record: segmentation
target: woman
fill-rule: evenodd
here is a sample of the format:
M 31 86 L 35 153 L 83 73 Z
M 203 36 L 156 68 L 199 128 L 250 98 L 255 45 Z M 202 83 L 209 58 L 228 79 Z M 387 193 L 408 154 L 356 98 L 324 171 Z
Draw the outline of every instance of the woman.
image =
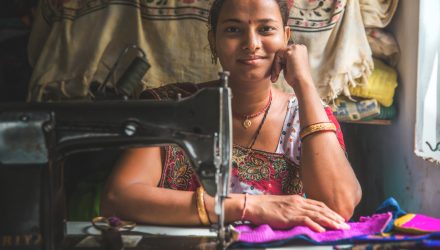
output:
M 338 125 L 329 111 L 324 108 L 313 84 L 308 63 L 307 48 L 302 45 L 288 45 L 290 30 L 287 24 L 288 9 L 285 0 L 215 0 L 211 9 L 209 22 L 210 28 L 208 37 L 214 58 L 219 60 L 224 69 L 230 72 L 229 85 L 233 94 L 232 104 L 233 114 L 233 165 L 231 186 L 233 193 L 225 202 L 225 222 L 244 220 L 257 224 L 268 224 L 276 228 L 286 228 L 298 225 L 305 225 L 318 232 L 324 232 L 325 228 L 338 229 L 348 229 L 346 222 L 350 217 L 361 196 L 360 186 L 345 155 Z M 156 147 L 133 149 L 128 151 L 118 165 L 108 183 L 107 194 L 103 199 L 102 210 L 104 215 L 117 215 L 127 219 L 151 224 L 174 225 L 196 225 L 214 223 L 217 219 L 214 213 L 214 200 L 198 188 L 198 181 L 186 167 L 187 161 L 179 148 L 172 146 L 163 148 Z M 295 92 L 295 96 L 278 91 L 272 87 L 281 71 Z M 219 84 L 215 81 L 193 86 L 173 86 L 185 92 L 194 92 L 187 89 Z M 150 91 L 153 96 L 161 98 L 167 90 Z M 200 196 L 205 207 L 200 211 Z M 271 194 L 267 195 L 247 195 L 252 194 Z

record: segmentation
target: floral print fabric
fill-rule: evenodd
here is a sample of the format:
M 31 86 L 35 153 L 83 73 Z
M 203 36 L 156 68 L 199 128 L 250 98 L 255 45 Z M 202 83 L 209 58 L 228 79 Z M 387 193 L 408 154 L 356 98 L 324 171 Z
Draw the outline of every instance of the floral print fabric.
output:
M 302 184 L 300 174 L 300 152 L 299 129 L 298 110 L 296 98 L 293 97 L 288 104 L 288 110 L 280 139 L 280 143 L 275 153 L 268 152 L 242 147 L 238 145 L 233 146 L 232 166 L 230 188 L 231 192 L 236 193 L 265 194 L 272 194 L 276 195 L 287 194 L 302 194 Z M 175 145 L 165 147 L 165 152 L 166 156 L 160 186 L 173 189 L 193 191 L 200 185 L 189 160 L 182 149 Z M 160 94 L 169 98 L 177 91 L 173 90 L 160 88 L 162 90 L 155 91 L 152 95 L 156 97 Z M 188 89 L 187 85 L 184 89 Z
M 233 193 L 270 194 L 302 194 L 302 183 L 300 177 L 300 166 L 292 162 L 282 154 L 272 153 L 256 150 L 244 148 L 234 144 L 233 149 L 232 169 L 231 184 L 230 188 Z M 192 168 L 189 160 L 182 149 L 175 145 L 165 146 L 166 158 L 159 187 L 161 187 L 179 190 L 194 191 L 200 184 Z
M 299 112 L 297 99 L 293 96 L 287 103 L 287 111 L 282 131 L 280 131 L 280 137 L 278 146 L 275 152 L 268 152 L 247 148 L 237 145 L 233 145 L 230 190 L 234 193 L 265 194 L 281 195 L 284 194 L 303 194 L 303 186 L 301 180 L 301 170 L 300 166 L 301 144 L 299 137 L 300 126 L 299 117 Z M 161 180 L 158 186 L 178 190 L 194 191 L 200 184 L 196 175 L 191 166 L 191 162 L 182 149 L 176 145 L 164 146 L 165 157 Z M 143 98 L 168 99 L 175 99 L 179 92 L 184 97 L 189 95 L 197 90 L 197 85 L 187 83 L 183 84 L 178 84 L 168 85 L 157 89 L 149 90 L 143 94 Z M 325 107 L 329 119 L 334 122 L 337 128 L 337 136 L 342 148 L 345 149 L 341 131 L 338 123 L 334 117 L 330 108 Z

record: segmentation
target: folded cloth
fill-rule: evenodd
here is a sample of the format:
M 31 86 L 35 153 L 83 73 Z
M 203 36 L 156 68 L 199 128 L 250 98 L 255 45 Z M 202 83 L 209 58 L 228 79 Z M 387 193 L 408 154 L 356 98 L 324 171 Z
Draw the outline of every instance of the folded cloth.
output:
M 261 225 L 257 227 L 253 227 L 248 225 L 242 225 L 235 227 L 240 233 L 238 241 L 249 243 L 260 243 L 271 242 L 281 240 L 289 240 L 297 238 L 304 238 L 314 243 L 324 243 L 328 244 L 335 243 L 342 243 L 351 239 L 362 236 L 382 233 L 392 219 L 392 214 L 388 212 L 389 213 L 375 214 L 370 217 L 361 217 L 359 222 L 353 222 L 347 223 L 352 227 L 348 230 L 330 230 L 320 233 L 312 231 L 311 229 L 305 226 L 298 226 L 285 230 L 274 230 L 268 225 Z
M 379 103 L 374 99 L 369 99 L 357 101 L 356 102 L 342 97 L 340 97 L 335 100 L 335 105 L 331 105 L 334 116 L 336 117 L 338 121 L 356 121 L 368 119 L 373 119 L 379 115 L 380 115 L 381 109 Z
M 359 0 L 328 0 L 324 1 L 294 1 L 290 14 L 289 23 L 294 41 L 307 46 L 309 54 L 309 62 L 312 69 L 312 76 L 320 96 L 327 101 L 334 99 L 342 92 L 346 95 L 350 95 L 348 85 L 367 84 L 367 79 L 373 68 L 372 53 L 368 43 L 360 11 Z M 361 82 L 355 82 L 357 78 L 361 79 Z
M 397 113 L 395 105 L 391 105 L 390 107 L 385 107 L 381 105 L 380 106 L 380 111 L 379 115 L 378 115 L 371 119 L 378 120 L 391 120 L 395 118 Z M 368 120 L 372 118 L 367 118 L 363 120 Z
M 379 242 L 363 243 L 357 244 L 353 246 L 349 246 L 341 248 L 345 250 L 363 250 L 382 249 L 391 250 L 414 249 L 439 249 L 440 244 L 439 240 L 424 239 L 422 240 L 403 241 Z
M 383 60 L 391 66 L 396 67 L 398 61 L 400 56 L 400 50 L 398 44 L 396 40 L 392 34 L 387 32 L 382 29 L 374 28 L 366 29 L 367 37 L 368 41 L 373 53 L 373 57 Z
M 404 233 L 396 230 L 395 225 L 399 218 L 403 218 L 406 216 L 406 212 L 402 210 L 396 200 L 391 197 L 381 204 L 381 206 L 375 212 L 382 211 L 389 211 L 392 215 L 393 219 L 388 225 L 388 226 L 384 231 L 384 233 L 372 235 L 368 235 L 357 237 L 355 240 L 356 243 L 361 243 L 365 242 L 370 243 L 377 243 L 381 244 L 379 249 L 418 249 L 433 248 L 437 249 L 440 245 L 440 232 L 428 233 L 422 234 Z M 406 248 L 402 245 L 398 244 L 397 243 L 396 248 L 384 248 L 387 246 L 393 246 L 391 245 L 381 245 L 385 242 L 393 243 L 410 242 L 410 241 L 415 244 L 414 247 L 410 247 Z M 432 227 L 428 225 L 424 225 L 419 221 L 408 225 L 414 227 L 415 223 L 419 227 L 428 228 L 432 230 Z M 376 249 L 373 244 L 369 247 L 363 248 L 355 248 L 358 249 Z M 438 220 L 434 218 L 429 218 L 432 219 Z
M 368 235 L 359 237 L 355 239 L 356 244 L 357 243 L 367 242 L 371 243 L 390 242 L 403 242 L 408 241 L 419 242 L 424 245 L 428 244 L 435 245 L 440 243 L 440 233 L 434 233 L 418 235 L 410 234 L 395 233 L 391 232 L 392 233 L 386 233 L 374 235 Z M 384 247 L 379 249 L 385 249 Z M 414 248 L 409 248 L 412 249 Z
M 440 232 L 440 219 L 431 217 L 425 215 L 409 213 L 399 218 L 394 221 L 394 229 L 398 231 L 403 232 L 415 234 L 424 234 L 429 233 Z
M 365 121 L 372 120 L 390 120 L 396 117 L 396 109 L 394 105 L 392 105 L 389 107 L 385 107 L 381 105 L 374 99 L 350 100 L 347 98 L 342 97 L 338 97 L 331 106 L 333 114 L 338 121 L 357 121 L 361 120 Z
M 350 86 L 350 91 L 351 95 L 364 98 L 371 98 L 375 99 L 382 105 L 386 107 L 392 106 L 395 90 L 398 84 L 397 81 L 397 71 L 393 68 L 387 65 L 378 59 L 374 59 L 375 68 L 374 70 L 368 79 L 368 84 L 366 85 Z
M 397 8 L 398 0 L 360 0 L 361 13 L 365 27 L 370 28 L 383 28 L 389 24 Z

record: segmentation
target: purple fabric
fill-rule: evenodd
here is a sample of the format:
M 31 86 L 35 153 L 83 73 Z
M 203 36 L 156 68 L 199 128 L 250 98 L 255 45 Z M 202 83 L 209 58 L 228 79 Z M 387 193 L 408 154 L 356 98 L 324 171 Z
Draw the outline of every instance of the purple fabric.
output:
M 239 241 L 249 243 L 263 243 L 280 240 L 283 240 L 300 236 L 305 236 L 318 243 L 332 242 L 367 235 L 377 234 L 383 232 L 392 218 L 392 215 L 389 211 L 388 213 L 376 214 L 370 217 L 361 217 L 359 222 L 347 223 L 352 227 L 348 230 L 331 230 L 321 233 L 315 232 L 305 226 L 297 226 L 290 229 L 282 230 L 274 230 L 267 224 L 254 227 L 247 225 L 240 225 L 235 228 L 240 232 Z
M 419 214 L 416 214 L 412 219 L 402 225 L 401 228 L 416 230 L 419 232 L 440 232 L 440 219 L 435 218 Z

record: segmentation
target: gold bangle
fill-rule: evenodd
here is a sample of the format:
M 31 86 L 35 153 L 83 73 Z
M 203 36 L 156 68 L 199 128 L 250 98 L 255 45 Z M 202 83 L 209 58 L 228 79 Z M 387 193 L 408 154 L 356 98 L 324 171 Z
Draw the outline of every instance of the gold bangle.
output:
M 308 136 L 314 133 L 328 131 L 336 132 L 336 127 L 334 123 L 332 122 L 322 122 L 318 123 L 312 124 L 304 128 L 300 131 L 300 138 L 302 142 L 307 136 Z
M 211 224 L 210 223 L 209 218 L 207 212 L 205 208 L 204 197 L 204 190 L 202 186 L 201 186 L 197 188 L 196 192 L 197 204 L 196 202 L 198 215 L 201 223 L 201 224 L 206 226 Z

